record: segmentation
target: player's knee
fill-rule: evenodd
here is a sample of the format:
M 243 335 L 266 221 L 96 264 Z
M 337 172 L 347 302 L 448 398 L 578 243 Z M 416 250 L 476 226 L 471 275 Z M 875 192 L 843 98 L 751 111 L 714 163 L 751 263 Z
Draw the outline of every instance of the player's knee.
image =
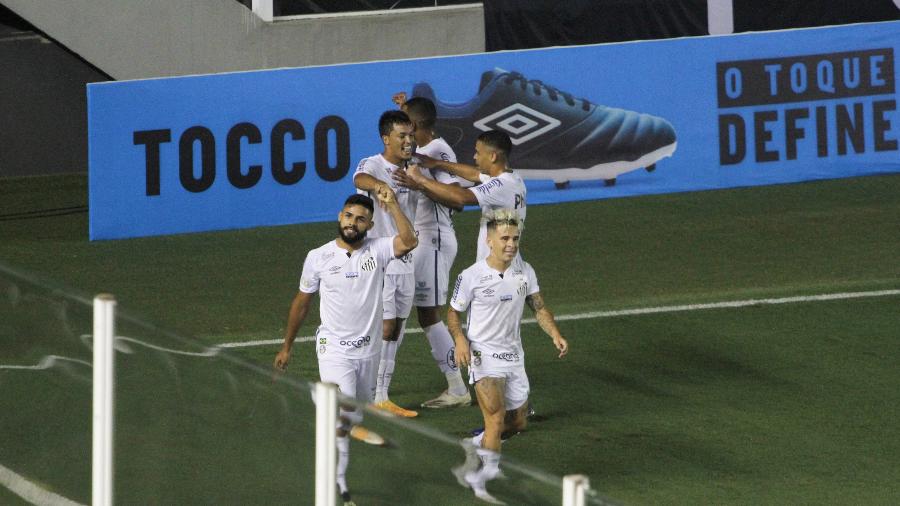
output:
M 437 306 L 421 307 L 417 307 L 417 314 L 420 326 L 427 327 L 439 322 L 440 318 Z

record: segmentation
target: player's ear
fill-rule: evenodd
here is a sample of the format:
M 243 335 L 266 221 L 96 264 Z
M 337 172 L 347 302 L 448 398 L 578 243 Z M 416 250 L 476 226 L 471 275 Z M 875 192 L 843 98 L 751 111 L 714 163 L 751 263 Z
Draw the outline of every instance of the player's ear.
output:
M 381 135 L 384 146 L 388 146 L 390 138 L 389 135 Z

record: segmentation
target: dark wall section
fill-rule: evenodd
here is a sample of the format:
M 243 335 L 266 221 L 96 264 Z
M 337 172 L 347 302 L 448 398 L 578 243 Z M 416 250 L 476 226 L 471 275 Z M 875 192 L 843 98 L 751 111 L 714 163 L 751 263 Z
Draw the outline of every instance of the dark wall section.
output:
M 772 0 L 765 2 L 753 0 L 734 0 L 734 32 L 756 31 L 847 24 L 854 23 L 883 21 L 900 19 L 900 8 L 891 0 L 865 0 L 857 1 L 835 0 Z
M 87 126 L 85 85 L 89 82 L 108 81 L 109 77 L 46 37 L 20 18 L 4 7 L 0 5 L 0 177 L 87 171 Z
M 707 0 L 569 0 L 562 2 L 551 0 L 484 0 L 486 47 L 488 51 L 668 38 L 708 34 Z M 819 26 L 900 19 L 900 11 L 893 0 L 867 0 L 863 1 L 827 0 L 733 0 L 734 32 L 741 32 Z
M 689 35 L 702 35 L 707 33 L 707 19 L 706 0 L 569 0 L 562 2 L 551 0 L 484 0 L 486 47 L 487 51 L 637 40 L 665 38 Z

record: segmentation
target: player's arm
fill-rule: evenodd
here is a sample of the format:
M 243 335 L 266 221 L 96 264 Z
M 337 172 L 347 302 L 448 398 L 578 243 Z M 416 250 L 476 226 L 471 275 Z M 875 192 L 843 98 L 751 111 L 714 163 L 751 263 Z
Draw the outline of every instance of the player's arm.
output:
M 388 184 L 369 174 L 364 172 L 356 172 L 353 178 L 354 185 L 360 190 L 369 192 L 373 195 L 377 194 L 379 188 L 384 187 L 389 188 Z
M 412 225 L 408 218 L 403 212 L 396 200 L 395 194 L 388 186 L 378 188 L 376 195 L 379 202 L 384 205 L 385 210 L 390 214 L 397 228 L 398 233 L 393 240 L 393 252 L 395 257 L 398 258 L 408 253 L 418 245 L 418 240 Z
M 482 174 L 475 166 L 433 158 L 419 154 L 418 153 L 415 157 L 419 159 L 421 164 L 427 168 L 432 168 L 445 171 L 472 182 L 478 184 L 482 182 L 481 178 Z
M 292 347 L 299 329 L 306 317 L 313 297 L 313 293 L 307 293 L 302 291 L 298 291 L 293 300 L 289 311 L 287 323 L 284 334 L 284 342 L 281 349 L 277 354 L 274 363 L 274 367 L 279 370 L 285 370 L 290 360 Z
M 467 205 L 477 205 L 478 201 L 473 191 L 467 188 L 463 188 L 457 184 L 447 184 L 422 176 L 419 167 L 411 164 L 406 171 L 395 171 L 394 178 L 397 184 L 423 193 L 432 200 L 448 207 L 456 209 L 460 209 Z
M 568 344 L 565 338 L 561 334 L 557 326 L 552 312 L 546 306 L 539 291 L 526 297 L 526 302 L 533 312 L 538 323 L 544 332 L 553 339 L 553 343 L 559 352 L 559 359 L 568 354 Z
M 463 366 L 468 367 L 470 360 L 470 352 L 468 340 L 462 330 L 461 325 L 461 320 L 458 312 L 450 305 L 447 315 L 447 326 L 450 333 L 453 336 L 455 344 L 455 358 L 456 362 L 459 367 Z

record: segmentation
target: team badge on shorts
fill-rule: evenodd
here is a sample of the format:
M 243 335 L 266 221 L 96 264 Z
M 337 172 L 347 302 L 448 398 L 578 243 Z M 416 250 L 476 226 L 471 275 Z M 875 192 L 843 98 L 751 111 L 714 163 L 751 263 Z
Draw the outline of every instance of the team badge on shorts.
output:
M 324 354 L 326 351 L 326 346 L 322 345 L 321 345 L 318 350 L 319 354 Z
M 482 361 L 481 356 L 481 352 L 477 350 L 473 350 L 472 352 L 473 358 L 473 364 L 476 366 L 480 366 Z

